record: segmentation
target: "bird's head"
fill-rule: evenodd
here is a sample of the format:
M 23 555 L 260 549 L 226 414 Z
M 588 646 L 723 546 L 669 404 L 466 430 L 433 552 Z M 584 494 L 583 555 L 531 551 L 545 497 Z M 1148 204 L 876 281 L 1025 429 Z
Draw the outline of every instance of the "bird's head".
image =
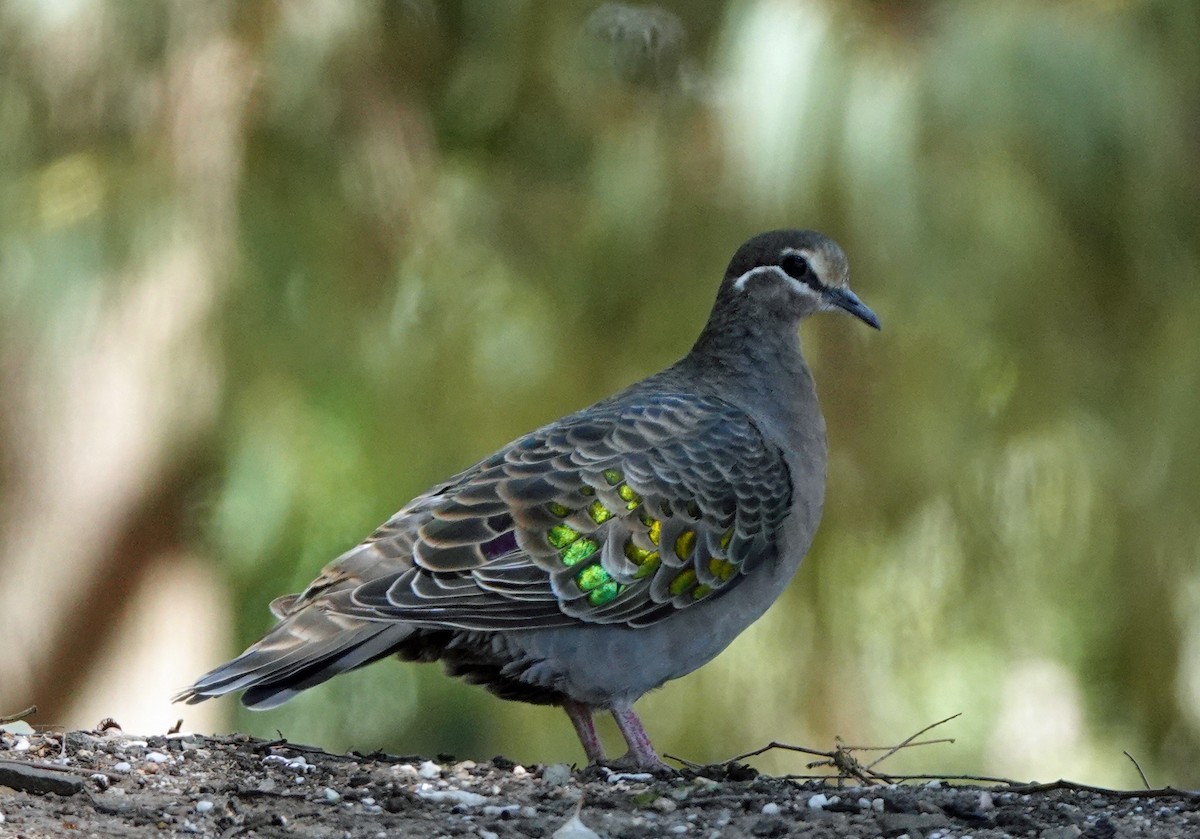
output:
M 762 233 L 750 239 L 737 250 L 727 269 L 720 295 L 743 310 L 757 310 L 797 321 L 815 312 L 838 309 L 851 314 L 876 329 L 880 328 L 879 318 L 848 288 L 848 260 L 837 243 L 817 232 L 784 229 Z

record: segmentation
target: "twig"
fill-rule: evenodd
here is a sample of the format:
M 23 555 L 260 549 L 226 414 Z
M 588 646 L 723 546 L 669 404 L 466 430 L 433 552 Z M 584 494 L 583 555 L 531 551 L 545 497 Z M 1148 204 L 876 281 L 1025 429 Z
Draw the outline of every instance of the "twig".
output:
M 925 745 L 923 744 L 912 743 L 916 738 L 936 727 L 940 726 L 961 716 L 961 711 L 951 716 L 929 725 L 922 729 L 892 748 L 883 755 L 866 767 L 869 770 L 900 750 L 911 745 Z M 953 744 L 953 738 L 948 741 Z M 942 741 L 929 741 L 932 742 L 944 742 Z
M 1137 760 L 1127 751 L 1123 751 L 1123 753 L 1134 765 L 1146 789 L 1151 789 L 1151 785 Z
M 706 765 L 694 762 L 684 758 L 673 755 L 665 752 L 663 756 L 666 759 L 675 761 L 685 766 L 686 768 L 697 771 L 706 768 Z
M 1024 794 L 1060 790 L 1066 790 L 1078 792 L 1089 792 L 1121 799 L 1134 798 L 1179 797 L 1200 802 L 1200 790 L 1182 790 L 1170 787 L 1135 790 L 1119 790 L 1087 785 L 1061 779 L 1053 782 L 1024 784 L 1010 787 L 1003 791 Z
M 904 747 L 913 747 L 940 744 L 952 744 L 956 742 L 955 738 L 938 738 L 936 739 L 904 743 Z M 852 751 L 885 751 L 901 748 L 897 746 L 869 746 L 855 745 L 853 746 L 842 746 L 842 748 Z
M 1015 787 L 1023 787 L 1028 783 L 1000 777 L 976 775 L 915 774 L 889 776 L 893 782 L 938 780 L 943 781 L 959 781 L 1000 784 Z M 791 779 L 815 780 L 828 776 L 814 775 L 785 775 L 784 778 Z
M 720 762 L 722 764 L 740 761 L 750 757 L 758 756 L 772 750 L 778 749 L 798 752 L 815 756 L 819 756 L 827 758 L 831 757 L 832 753 L 799 746 L 790 745 L 776 741 L 772 741 L 768 744 L 758 749 L 735 756 Z
M 14 722 L 22 720 L 26 717 L 37 714 L 38 708 L 36 705 L 32 705 L 27 708 L 13 715 L 7 716 L 0 716 L 0 725 Z
M 27 766 L 44 770 L 79 775 L 90 776 L 99 774 L 107 777 L 111 780 L 120 780 L 123 776 L 106 770 L 82 767 L 68 766 L 41 761 L 19 760 L 0 760 L 0 765 L 15 766 Z
M 811 769 L 822 766 L 831 766 L 836 770 L 839 783 L 844 779 L 853 778 L 865 784 L 894 783 L 896 779 L 876 770 L 875 767 L 902 749 L 911 747 L 955 742 L 953 738 L 943 738 L 922 741 L 917 739 L 923 734 L 960 716 L 958 713 L 924 727 L 894 746 L 852 746 L 844 744 L 840 737 L 836 738 L 836 747 L 830 751 L 825 751 L 773 741 L 764 747 L 738 755 L 722 763 L 730 763 L 757 756 L 774 749 L 793 751 L 818 757 L 823 759 L 806 764 Z M 884 751 L 884 753 L 865 767 L 853 754 L 862 751 Z M 815 776 L 785 776 L 791 778 L 810 778 Z

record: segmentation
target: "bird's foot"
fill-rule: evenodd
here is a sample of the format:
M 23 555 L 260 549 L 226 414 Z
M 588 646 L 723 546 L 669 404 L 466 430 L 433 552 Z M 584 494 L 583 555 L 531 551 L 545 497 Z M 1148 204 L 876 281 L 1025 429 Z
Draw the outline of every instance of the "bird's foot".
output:
M 637 714 L 629 707 L 615 707 L 610 711 L 628 745 L 628 752 L 610 765 L 642 771 L 675 773 L 673 769 L 663 762 L 654 749 Z
M 619 758 L 597 764 L 618 772 L 647 772 L 659 776 L 677 774 L 677 770 L 662 761 L 656 753 L 642 754 L 635 754 L 631 751 Z

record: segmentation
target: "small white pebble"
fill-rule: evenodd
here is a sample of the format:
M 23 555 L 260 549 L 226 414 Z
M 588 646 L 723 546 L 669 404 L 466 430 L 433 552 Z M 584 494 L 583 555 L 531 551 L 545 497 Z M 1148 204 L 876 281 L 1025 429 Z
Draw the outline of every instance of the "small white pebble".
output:
M 483 807 L 482 812 L 485 817 L 495 817 L 514 816 L 518 814 L 521 809 L 520 805 L 513 804 L 507 805 L 490 805 Z
M 820 810 L 827 806 L 832 800 L 823 793 L 816 793 L 808 799 L 807 805 L 809 809 Z
M 132 765 L 126 761 L 122 761 L 113 765 L 112 770 L 118 773 L 128 773 L 132 771 Z
M 145 755 L 145 759 L 150 762 L 158 764 L 165 763 L 170 759 L 167 755 L 157 751 L 151 751 Z
M 928 782 L 925 787 L 929 789 L 942 789 L 942 783 L 939 779 L 935 779 Z
M 413 791 L 417 796 L 425 800 L 432 801 L 436 803 L 443 802 L 471 807 L 484 805 L 487 800 L 484 796 L 464 790 L 437 790 L 426 784 L 421 784 Z
M 520 814 L 522 818 L 531 819 L 537 817 L 537 809 L 531 806 L 525 806 L 520 809 Z
M 858 798 L 856 804 L 861 809 L 869 809 L 871 806 L 871 800 L 866 796 Z
M 368 807 L 376 804 L 376 799 L 368 796 L 369 797 L 364 797 L 360 800 L 363 805 Z
M 781 811 L 780 804 L 773 802 L 768 802 L 761 807 L 761 814 L 767 816 L 777 816 Z
M 528 771 L 521 765 L 518 764 L 513 767 L 511 771 L 514 776 L 519 777 L 523 777 L 528 775 Z
M 670 832 L 678 835 L 686 833 L 689 829 L 688 825 L 684 824 L 680 824 L 674 826 L 670 828 Z
M 272 754 L 264 757 L 261 762 L 264 764 L 277 764 L 292 770 L 302 772 L 312 771 L 316 767 L 308 763 L 305 758 L 301 755 L 289 758 L 281 755 Z
M 672 799 L 665 797 L 660 797 L 653 802 L 653 807 L 658 810 L 664 813 L 671 813 L 675 811 L 678 806 Z
M 418 770 L 418 774 L 422 779 L 431 780 L 439 777 L 441 773 L 441 769 L 437 764 L 432 761 L 426 760 L 420 766 Z
M 497 833 L 484 829 L 480 829 L 478 832 L 480 839 L 499 839 L 499 835 Z
M 341 794 L 331 788 L 325 787 L 322 794 L 325 800 L 331 803 L 336 803 L 340 801 L 342 797 Z
M 5 820 L 5 816 L 1 811 L 0 813 L 0 824 L 4 824 Z
M 981 812 L 985 812 L 994 809 L 994 801 L 991 792 L 985 790 L 980 792 L 979 809 Z
M 195 803 L 195 812 L 198 814 L 204 814 L 213 809 L 214 803 L 209 800 L 201 800 Z
M 871 806 L 874 811 L 882 813 L 885 809 L 885 800 L 881 798 L 876 798 L 871 801 Z
M 11 751 L 20 752 L 28 751 L 30 748 L 30 742 L 27 736 L 18 736 L 14 745 Z

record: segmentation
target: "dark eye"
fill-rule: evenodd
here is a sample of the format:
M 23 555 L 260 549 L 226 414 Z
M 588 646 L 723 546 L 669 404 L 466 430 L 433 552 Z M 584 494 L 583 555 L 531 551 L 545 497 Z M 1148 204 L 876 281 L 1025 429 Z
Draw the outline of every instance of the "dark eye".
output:
M 808 284 L 812 284 L 814 280 L 809 263 L 802 257 L 796 254 L 787 254 L 781 260 L 780 265 L 787 274 L 795 279 L 800 280 Z

